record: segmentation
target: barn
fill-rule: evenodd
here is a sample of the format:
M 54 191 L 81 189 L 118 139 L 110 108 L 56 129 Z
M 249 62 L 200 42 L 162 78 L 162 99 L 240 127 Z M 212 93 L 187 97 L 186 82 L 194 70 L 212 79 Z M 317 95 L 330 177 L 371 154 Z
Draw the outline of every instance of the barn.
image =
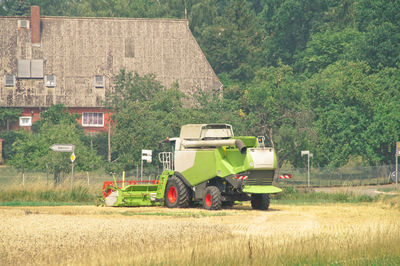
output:
M 143 75 L 153 73 L 164 86 L 168 87 L 177 81 L 181 90 L 189 95 L 196 89 L 218 92 L 222 91 L 222 85 L 193 36 L 185 19 L 100 18 L 40 16 L 40 6 L 31 6 L 31 17 L 0 17 L 0 107 L 15 107 L 22 108 L 23 112 L 14 128 L 22 127 L 28 130 L 34 122 L 40 118 L 40 112 L 51 105 L 61 103 L 72 112 L 79 114 L 79 122 L 87 133 L 107 131 L 110 113 L 102 104 L 107 92 L 112 90 L 114 77 L 123 69 Z

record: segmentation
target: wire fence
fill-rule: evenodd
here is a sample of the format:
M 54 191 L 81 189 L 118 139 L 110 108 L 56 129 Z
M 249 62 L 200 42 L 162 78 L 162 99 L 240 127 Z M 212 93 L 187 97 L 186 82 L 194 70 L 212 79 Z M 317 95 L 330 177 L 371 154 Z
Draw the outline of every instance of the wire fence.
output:
M 330 168 L 310 168 L 309 180 L 307 168 L 282 168 L 277 175 L 276 184 L 282 186 L 308 186 L 308 182 L 311 187 L 320 187 L 343 186 L 353 186 L 376 185 L 387 184 L 394 181 L 388 176 L 396 169 L 393 165 L 386 165 L 382 166 L 360 166 L 352 167 Z M 292 174 L 292 179 L 280 179 L 279 176 L 283 174 Z
M 379 166 L 338 168 L 311 168 L 309 182 L 307 168 L 282 168 L 277 171 L 274 183 L 278 186 L 308 186 L 308 181 L 311 187 L 353 186 L 376 185 L 387 184 L 394 181 L 390 179 L 390 175 L 396 168 L 392 165 Z M 49 172 L 37 171 L 23 171 L 13 168 L 4 166 L 0 168 L 0 184 L 2 187 L 7 186 L 20 185 L 24 186 L 41 185 L 54 186 L 54 174 Z M 104 170 L 100 169 L 96 171 L 86 172 L 75 172 L 73 178 L 71 173 L 60 173 L 58 184 L 70 185 L 73 186 L 80 185 L 97 186 L 101 187 L 104 181 L 113 181 L 113 174 L 104 172 Z M 143 176 L 141 173 L 140 167 L 125 172 L 125 180 L 137 180 L 135 181 L 157 180 L 162 170 L 160 169 L 143 168 Z M 292 179 L 280 179 L 279 176 L 285 174 L 292 174 Z M 114 174 L 115 178 L 120 181 L 123 179 L 123 172 Z
M 123 173 L 105 173 L 104 170 L 100 169 L 96 171 L 89 171 L 74 172 L 74 174 L 61 172 L 56 178 L 52 172 L 34 171 L 23 171 L 8 167 L 0 167 L 0 186 L 4 187 L 11 186 L 19 186 L 21 185 L 26 187 L 33 186 L 50 186 L 61 185 L 78 186 L 80 185 L 97 186 L 101 187 L 105 181 L 112 181 L 114 176 L 116 180 L 122 181 L 123 177 Z M 161 171 L 157 169 L 151 169 L 143 168 L 143 175 L 139 169 L 134 169 L 125 172 L 125 180 L 133 180 L 140 181 L 153 180 L 157 179 Z

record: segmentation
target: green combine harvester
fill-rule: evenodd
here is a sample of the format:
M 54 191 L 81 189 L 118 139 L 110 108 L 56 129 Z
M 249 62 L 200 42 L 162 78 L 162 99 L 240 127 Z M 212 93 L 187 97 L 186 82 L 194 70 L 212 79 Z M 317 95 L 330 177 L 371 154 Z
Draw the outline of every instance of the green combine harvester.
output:
M 172 152 L 163 152 L 159 153 L 159 159 L 163 166 L 163 171 L 157 180 L 145 181 L 127 181 L 128 185 L 118 186 L 117 182 L 108 181 L 103 184 L 103 192 L 107 206 L 160 206 L 164 205 L 170 208 L 182 208 L 189 207 L 198 202 L 202 202 L 204 208 L 210 210 L 219 210 L 224 206 L 231 207 L 235 201 L 246 201 L 251 200 L 252 209 L 267 210 L 270 203 L 269 194 L 281 192 L 282 190 L 272 185 L 275 170 L 278 166 L 274 148 L 264 147 L 264 137 L 240 136 L 235 138 L 230 124 L 190 124 L 182 126 L 179 138 L 170 138 L 166 140 L 171 144 Z

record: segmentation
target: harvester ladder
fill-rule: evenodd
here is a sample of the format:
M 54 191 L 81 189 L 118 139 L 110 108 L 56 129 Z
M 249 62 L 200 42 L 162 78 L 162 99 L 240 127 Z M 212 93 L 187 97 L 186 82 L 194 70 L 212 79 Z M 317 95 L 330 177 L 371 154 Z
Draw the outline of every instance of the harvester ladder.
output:
M 160 152 L 159 155 L 159 160 L 161 164 L 162 162 L 163 167 L 163 171 L 168 170 L 173 170 L 174 167 L 173 154 L 172 152 Z

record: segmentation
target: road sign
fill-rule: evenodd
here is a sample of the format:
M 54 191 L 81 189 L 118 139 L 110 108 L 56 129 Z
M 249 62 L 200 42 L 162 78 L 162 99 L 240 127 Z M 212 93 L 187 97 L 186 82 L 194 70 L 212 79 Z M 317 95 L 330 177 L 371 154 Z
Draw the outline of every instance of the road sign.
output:
M 309 153 L 308 149 L 307 151 L 301 151 L 301 156 L 308 155 Z
M 76 158 L 75 153 L 72 153 L 70 157 L 72 164 L 74 162 Z
M 142 155 L 146 155 L 151 156 L 152 154 L 152 150 L 142 150 Z
M 142 160 L 144 160 L 148 162 L 149 163 L 153 162 L 152 161 L 152 156 L 142 156 Z
M 142 150 L 142 160 L 144 160 L 148 162 L 149 163 L 153 162 L 152 161 L 152 150 Z
M 52 149 L 53 151 L 60 152 L 74 152 L 74 150 L 75 146 L 72 144 L 54 144 L 49 148 Z
M 148 161 L 146 162 L 151 163 L 152 161 L 152 150 L 142 150 L 142 154 L 141 167 L 141 181 L 143 178 L 143 161 Z
M 400 142 L 397 142 L 396 145 L 396 156 L 400 156 Z

